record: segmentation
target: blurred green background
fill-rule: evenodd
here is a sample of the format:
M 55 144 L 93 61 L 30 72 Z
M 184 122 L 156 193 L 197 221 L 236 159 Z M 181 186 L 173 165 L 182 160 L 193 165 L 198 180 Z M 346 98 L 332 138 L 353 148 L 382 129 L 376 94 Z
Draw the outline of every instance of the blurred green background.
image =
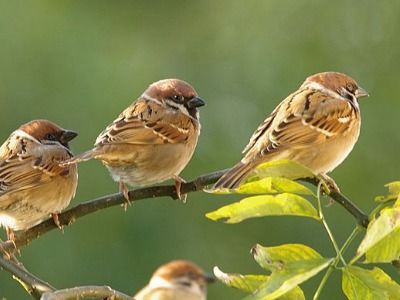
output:
M 345 193 L 367 212 L 374 206 L 373 197 L 384 192 L 383 184 L 399 178 L 398 153 L 400 146 L 397 121 L 400 107 L 397 88 L 400 84 L 397 67 L 400 59 L 400 1 L 314 1 L 296 0 L 254 1 L 12 1 L 0 0 L 0 137 L 2 142 L 21 124 L 35 118 L 47 118 L 81 134 L 72 145 L 74 152 L 79 153 L 91 147 L 98 133 L 141 93 L 152 81 L 175 76 L 190 82 L 207 102 L 207 106 L 201 109 L 202 132 L 195 155 L 182 176 L 188 180 L 211 171 L 228 167 L 241 158 L 240 153 L 255 128 L 283 98 L 296 89 L 308 75 L 322 71 L 334 70 L 346 73 L 355 78 L 372 95 L 361 103 L 363 120 L 361 136 L 351 155 L 332 175 Z M 263 273 L 248 252 L 255 243 L 271 246 L 291 242 L 306 243 L 318 249 L 322 255 L 332 256 L 334 252 L 323 228 L 313 220 L 298 218 L 270 218 L 256 219 L 235 225 L 215 223 L 205 218 L 204 214 L 238 198 L 200 193 L 192 193 L 186 205 L 164 198 L 141 201 L 130 207 L 126 213 L 119 207 L 104 210 L 81 219 L 61 233 L 57 230 L 45 235 L 22 250 L 20 259 L 30 271 L 59 288 L 93 284 L 106 284 L 131 295 L 145 284 L 155 268 L 166 261 L 178 258 L 192 259 L 209 272 L 215 264 L 226 272 Z M 80 182 L 76 197 L 72 204 L 117 191 L 117 186 L 99 162 L 92 161 L 79 166 Z M 340 244 L 348 236 L 355 222 L 337 203 L 325 211 Z M 0 272 L 0 299 L 30 299 L 7 272 Z M 217 283 L 209 287 L 209 299 L 240 299 L 244 294 Z M 323 292 L 322 299 L 342 299 L 340 276 L 336 273 Z M 321 278 L 320 274 L 315 279 L 303 285 L 307 298 L 311 296 Z M 396 278 L 390 267 L 385 269 Z

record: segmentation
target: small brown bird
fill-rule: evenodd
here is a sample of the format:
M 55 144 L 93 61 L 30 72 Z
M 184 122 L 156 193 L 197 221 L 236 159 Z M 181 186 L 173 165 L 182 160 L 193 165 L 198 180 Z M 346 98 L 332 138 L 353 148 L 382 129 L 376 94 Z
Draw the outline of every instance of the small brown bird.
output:
M 307 78 L 300 88 L 285 99 L 277 106 L 268 118 L 264 120 L 253 134 L 249 143 L 244 150 L 245 155 L 242 160 L 219 179 L 213 188 L 235 188 L 261 163 L 272 160 L 287 159 L 301 163 L 311 169 L 314 173 L 324 176 L 335 187 L 334 181 L 326 175 L 337 167 L 347 156 L 351 151 L 359 136 L 361 121 L 358 97 L 369 96 L 365 90 L 358 86 L 357 82 L 345 74 L 334 72 L 325 72 L 313 75 Z
M 129 201 L 127 184 L 137 187 L 159 183 L 171 178 L 175 179 L 177 192 L 180 198 L 180 188 L 182 180 L 179 175 L 191 158 L 194 152 L 200 132 L 200 127 L 198 107 L 205 105 L 204 101 L 200 99 L 192 86 L 182 80 L 174 79 L 166 79 L 151 84 L 140 97 L 127 108 L 98 136 L 93 149 L 75 157 L 69 163 L 84 161 L 93 158 L 101 160 L 110 172 L 113 179 L 119 183 L 119 187 L 125 198 Z
M 59 164 L 73 156 L 69 148 L 68 142 L 78 135 L 75 132 L 63 129 L 48 120 L 35 120 L 23 125 L 12 133 L 0 148 L 0 225 L 6 227 L 9 240 L 13 238 L 13 230 L 25 230 L 39 223 L 52 215 L 57 225 L 57 214 L 66 207 L 74 196 L 77 186 L 78 175 L 76 165 L 64 166 Z
M 134 297 L 135 300 L 206 300 L 207 296 L 207 283 L 210 283 L 214 281 L 214 277 L 205 273 L 196 265 L 188 261 L 178 260 L 167 263 L 156 270 L 147 286 L 138 292 Z

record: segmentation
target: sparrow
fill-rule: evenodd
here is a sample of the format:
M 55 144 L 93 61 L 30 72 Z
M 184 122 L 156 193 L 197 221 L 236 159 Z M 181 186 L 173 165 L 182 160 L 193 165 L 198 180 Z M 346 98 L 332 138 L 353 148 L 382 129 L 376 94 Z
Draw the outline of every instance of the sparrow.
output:
M 47 120 L 34 120 L 21 126 L 10 135 L 0 148 L 0 225 L 6 228 L 8 239 L 14 240 L 14 231 L 25 230 L 39 223 L 52 215 L 56 224 L 60 227 L 57 214 L 68 206 L 76 191 L 78 178 L 77 167 L 73 165 L 61 165 L 61 163 L 73 156 L 68 143 L 77 136 L 76 132 L 64 129 L 54 123 Z
M 129 198 L 127 185 L 137 187 L 150 185 L 162 182 L 171 178 L 175 180 L 177 195 L 181 199 L 180 188 L 183 180 L 178 176 L 188 163 L 194 152 L 200 132 L 199 112 L 197 108 L 206 105 L 191 85 L 179 79 L 165 79 L 151 84 L 138 99 L 128 107 L 97 137 L 94 148 L 72 159 L 67 163 L 74 163 L 91 159 L 101 160 L 109 171 L 113 179 L 119 183 L 119 189 L 129 204 Z
M 198 266 L 191 262 L 182 260 L 176 260 L 163 265 L 156 270 L 151 278 L 149 284 L 132 297 L 136 300 L 206 300 L 207 296 L 207 283 L 210 283 L 214 281 L 214 277 L 205 273 Z
M 361 120 L 358 98 L 369 95 L 366 91 L 358 85 L 356 81 L 347 75 L 336 72 L 323 72 L 311 76 L 306 79 L 299 89 L 284 99 L 260 125 L 253 134 L 248 144 L 243 151 L 244 155 L 241 161 L 223 175 L 214 186 L 215 189 L 234 189 L 261 163 L 273 160 L 288 159 L 306 166 L 316 174 L 321 175 L 332 187 L 337 188 L 336 184 L 327 174 L 336 168 L 350 153 L 359 137 Z

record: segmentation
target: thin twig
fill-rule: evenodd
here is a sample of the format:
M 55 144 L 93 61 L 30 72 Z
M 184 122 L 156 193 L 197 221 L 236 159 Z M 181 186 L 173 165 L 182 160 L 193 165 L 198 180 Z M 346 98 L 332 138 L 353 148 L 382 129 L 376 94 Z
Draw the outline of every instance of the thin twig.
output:
M 90 298 L 91 299 L 95 298 L 96 299 L 124 300 L 133 300 L 133 297 L 127 295 L 115 290 L 108 286 L 83 286 L 81 287 L 77 287 L 49 292 L 44 293 L 40 299 L 41 300 L 70 300 Z
M 72 224 L 77 219 L 91 213 L 113 206 L 120 205 L 125 203 L 125 199 L 121 193 L 117 193 L 104 196 L 79 204 L 74 207 L 59 214 L 59 219 L 60 225 L 65 226 Z M 11 253 L 20 248 L 28 244 L 28 243 L 51 230 L 58 228 L 52 219 L 48 219 L 37 225 L 17 235 L 14 242 L 8 241 L 0 244 L 3 249 Z M 130 191 L 129 196 L 131 202 L 149 198 L 164 197 L 170 197 L 174 199 L 178 198 L 176 191 L 175 185 L 169 185 L 167 186 L 158 186 L 142 188 Z M 198 191 L 203 189 L 207 186 L 216 182 L 227 170 L 222 170 L 201 176 L 192 181 L 182 184 L 181 189 L 181 193 L 188 193 Z M 359 223 L 365 227 L 368 225 L 368 217 L 348 199 L 340 193 L 336 192 L 332 192 L 329 196 L 334 200 L 339 203 L 355 217 Z M 312 180 L 308 179 L 303 180 L 318 186 L 319 181 L 316 179 Z
M 40 299 L 40 297 L 43 293 L 56 290 L 50 285 L 29 272 L 21 265 L 15 263 L 8 259 L 7 259 L 0 255 L 0 265 L 3 269 L 12 274 L 14 278 L 21 284 L 26 291 L 36 299 Z
M 349 199 L 344 195 L 341 193 L 337 191 L 331 191 L 328 196 L 341 205 L 353 216 L 354 216 L 358 223 L 360 225 L 365 228 L 367 228 L 369 223 L 369 217 L 360 209 Z M 316 178 L 311 178 L 299 179 L 302 181 L 310 183 L 317 187 L 318 187 L 319 182 L 318 178 L 314 177 Z
M 100 299 L 115 300 L 132 300 L 133 298 L 118 291 L 114 290 L 107 286 L 86 286 L 70 288 L 69 289 L 57 290 L 48 283 L 42 280 L 31 273 L 24 267 L 22 263 L 17 260 L 13 254 L 4 253 L 4 256 L 10 256 L 6 258 L 0 255 L 0 267 L 12 274 L 13 278 L 20 283 L 25 290 L 35 299 L 48 300 L 53 300 L 82 299 L 88 297 L 92 298 L 95 297 Z

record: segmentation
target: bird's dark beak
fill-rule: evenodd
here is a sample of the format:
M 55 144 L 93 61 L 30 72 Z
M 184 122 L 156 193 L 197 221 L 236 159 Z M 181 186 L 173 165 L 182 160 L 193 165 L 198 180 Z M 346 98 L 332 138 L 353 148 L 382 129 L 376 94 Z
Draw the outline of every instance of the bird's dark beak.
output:
M 74 131 L 69 130 L 65 130 L 62 134 L 60 139 L 61 143 L 66 144 L 77 136 L 78 136 L 78 133 Z
M 189 108 L 193 108 L 200 107 L 205 105 L 205 103 L 201 98 L 197 97 L 194 97 L 187 102 L 187 107 Z
M 369 96 L 369 93 L 364 89 L 360 87 L 359 87 L 356 92 L 355 94 L 356 98 L 364 97 L 365 96 Z
M 209 273 L 205 273 L 204 275 L 203 273 L 203 276 L 206 282 L 210 284 L 210 283 L 214 283 L 216 278 L 215 277 L 214 275 Z

